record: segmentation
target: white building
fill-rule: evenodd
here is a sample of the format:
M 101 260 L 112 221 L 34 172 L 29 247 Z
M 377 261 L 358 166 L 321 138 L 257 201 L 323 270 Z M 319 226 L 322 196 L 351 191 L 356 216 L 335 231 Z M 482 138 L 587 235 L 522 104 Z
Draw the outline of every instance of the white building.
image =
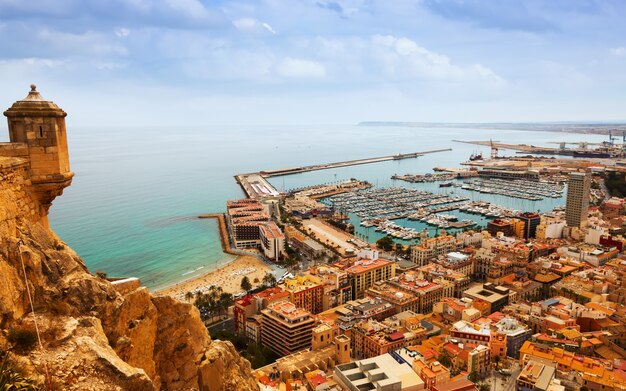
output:
M 396 361 L 389 353 L 375 357 L 335 366 L 334 373 L 334 377 L 337 382 L 346 389 L 353 391 L 369 390 L 386 391 L 419 391 L 424 389 L 424 382 L 417 374 L 409 364 Z
M 268 222 L 266 223 L 260 224 L 259 228 L 260 234 L 261 248 L 264 254 L 267 258 L 275 261 L 283 258 L 285 250 L 285 236 L 277 225 L 273 222 Z

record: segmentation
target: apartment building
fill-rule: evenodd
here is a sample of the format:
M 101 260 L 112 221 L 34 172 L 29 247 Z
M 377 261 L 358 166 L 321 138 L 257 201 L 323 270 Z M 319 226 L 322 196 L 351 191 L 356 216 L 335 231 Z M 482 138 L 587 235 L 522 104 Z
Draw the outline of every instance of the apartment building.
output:
M 265 309 L 261 311 L 262 315 L 261 338 L 262 344 L 281 356 L 285 356 L 310 347 L 312 342 L 312 331 L 316 324 L 316 320 L 312 317 L 310 312 L 298 307 L 290 302 L 276 302 L 271 304 Z

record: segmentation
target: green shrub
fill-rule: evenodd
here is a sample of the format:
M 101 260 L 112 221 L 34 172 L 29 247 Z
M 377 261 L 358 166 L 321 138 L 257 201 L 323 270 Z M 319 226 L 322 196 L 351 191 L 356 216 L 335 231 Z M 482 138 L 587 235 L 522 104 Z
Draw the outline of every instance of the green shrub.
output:
M 41 390 L 34 380 L 26 377 L 19 369 L 6 352 L 0 351 L 0 390 L 7 391 L 37 391 Z

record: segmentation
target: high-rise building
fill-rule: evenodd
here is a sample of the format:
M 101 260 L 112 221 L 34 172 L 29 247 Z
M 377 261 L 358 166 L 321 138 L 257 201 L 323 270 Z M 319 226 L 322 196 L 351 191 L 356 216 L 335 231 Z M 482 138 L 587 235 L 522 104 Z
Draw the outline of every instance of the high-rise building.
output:
M 316 324 L 316 320 L 312 317 L 310 312 L 296 307 L 293 303 L 287 302 L 276 302 L 269 305 L 266 309 L 262 310 L 261 340 L 264 345 L 281 356 L 285 356 L 310 347 L 312 343 L 312 331 Z
M 530 212 L 526 212 L 518 215 L 517 219 L 522 222 L 521 227 L 522 229 L 517 236 L 521 238 L 528 239 L 536 237 L 536 233 L 537 227 L 540 223 L 541 218 L 538 213 Z
M 587 219 L 590 191 L 590 178 L 588 174 L 581 172 L 574 172 L 569 174 L 567 195 L 566 204 L 566 218 L 567 226 L 572 227 L 580 227 Z

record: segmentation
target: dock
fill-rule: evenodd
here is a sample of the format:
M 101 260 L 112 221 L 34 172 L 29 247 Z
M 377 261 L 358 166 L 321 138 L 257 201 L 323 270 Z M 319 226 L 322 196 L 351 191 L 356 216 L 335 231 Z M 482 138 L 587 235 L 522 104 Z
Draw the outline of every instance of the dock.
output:
M 493 142 L 489 140 L 483 141 L 473 141 L 451 140 L 454 142 L 485 146 L 492 147 L 500 149 L 506 149 L 518 151 L 522 153 L 537 154 L 565 155 L 572 155 L 574 151 L 570 150 L 566 150 L 558 148 L 542 147 L 524 144 L 509 144 L 497 142 Z
M 446 149 L 441 149 L 426 151 L 392 155 L 377 157 L 344 161 L 338 162 L 321 164 L 288 168 L 273 170 L 264 170 L 259 173 L 264 177 L 281 176 L 295 174 L 312 171 L 338 168 L 356 165 L 369 164 L 395 160 L 401 160 L 411 158 L 416 158 L 428 154 L 441 152 L 452 151 L 451 147 Z
M 248 197 L 256 199 L 265 198 L 274 198 L 280 196 L 280 193 L 265 179 L 269 177 L 298 174 L 306 172 L 352 166 L 357 165 L 377 163 L 387 161 L 400 160 L 419 157 L 428 154 L 441 152 L 452 151 L 451 148 L 433 150 L 368 158 L 304 166 L 295 167 L 271 170 L 264 170 L 259 172 L 235 175 L 236 180 Z

